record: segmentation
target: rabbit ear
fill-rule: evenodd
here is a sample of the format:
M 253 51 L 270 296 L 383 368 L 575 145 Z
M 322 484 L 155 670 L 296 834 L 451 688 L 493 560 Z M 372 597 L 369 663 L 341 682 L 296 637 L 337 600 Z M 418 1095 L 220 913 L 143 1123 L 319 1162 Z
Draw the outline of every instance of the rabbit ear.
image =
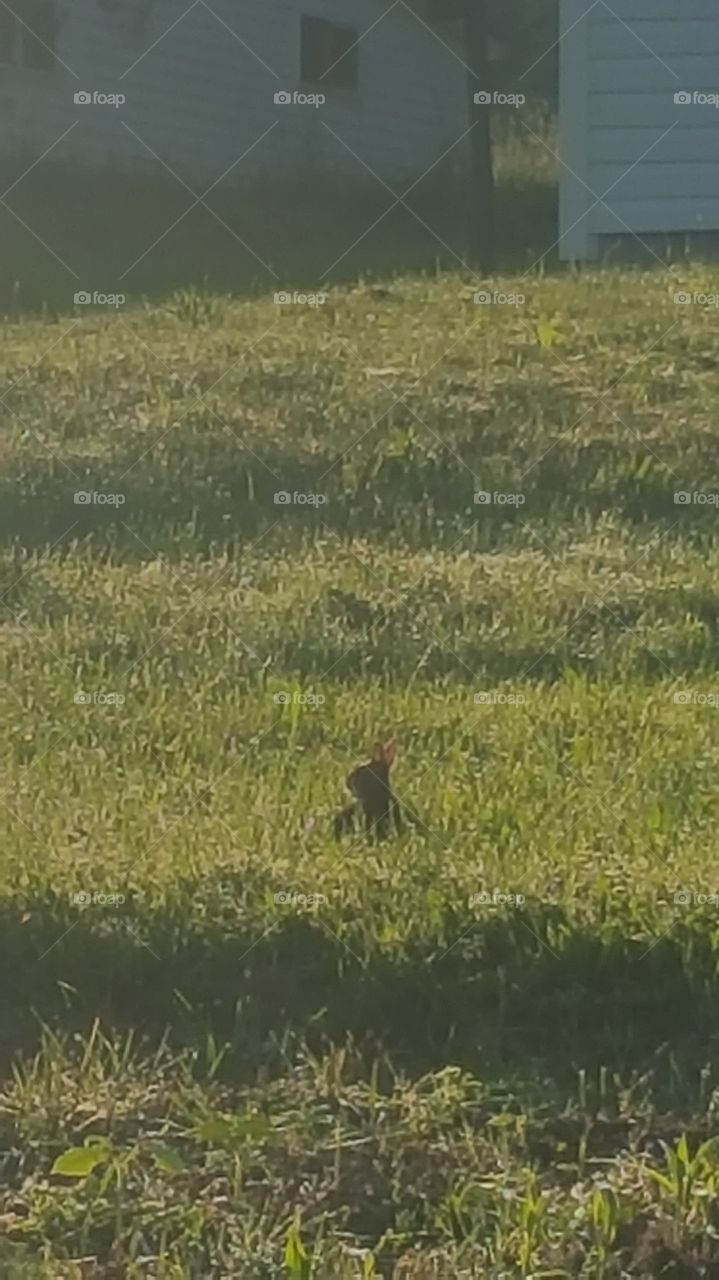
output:
M 385 757 L 384 754 L 384 748 L 382 742 L 378 740 L 374 743 L 371 758 L 372 762 L 384 762 Z
M 398 748 L 396 739 L 392 738 L 385 743 L 382 749 L 383 758 L 388 767 L 392 765 L 397 755 Z

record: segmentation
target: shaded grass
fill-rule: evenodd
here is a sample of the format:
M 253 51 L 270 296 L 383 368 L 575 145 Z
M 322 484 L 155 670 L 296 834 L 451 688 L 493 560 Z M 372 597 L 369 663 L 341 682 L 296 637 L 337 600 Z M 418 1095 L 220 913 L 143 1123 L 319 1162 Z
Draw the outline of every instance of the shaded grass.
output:
M 34 1037 L 39 1017 L 81 1029 L 95 1012 L 109 1025 L 132 1027 L 141 1008 L 143 1029 L 159 1037 L 170 1019 L 175 1045 L 195 1045 L 210 1033 L 226 1046 L 227 1070 L 251 1080 L 259 1068 L 280 1070 L 279 1048 L 284 1036 L 306 1036 L 315 1053 L 351 1037 L 367 1059 L 385 1052 L 412 1071 L 437 1070 L 449 1060 L 492 1079 L 506 1074 L 529 1081 L 535 1071 L 565 1091 L 582 1068 L 591 1073 L 608 1064 L 622 1075 L 653 1070 L 656 1097 L 669 1106 L 683 1096 L 677 1082 L 695 1078 L 717 1049 L 711 1033 L 719 1008 L 712 929 L 707 937 L 706 912 L 688 911 L 679 919 L 676 906 L 660 902 L 666 932 L 651 945 L 646 940 L 652 910 L 617 900 L 609 884 L 594 889 L 605 919 L 583 924 L 562 905 L 528 899 L 517 911 L 480 915 L 461 901 L 443 908 L 431 902 L 423 920 L 403 933 L 364 902 L 329 893 L 330 904 L 311 912 L 288 911 L 274 920 L 267 888 L 265 920 L 257 910 L 251 924 L 246 900 L 249 873 L 183 881 L 181 896 L 148 910 L 133 894 L 121 908 L 79 912 L 63 900 L 35 895 L 19 924 L 15 904 L 3 904 L 3 957 L 19 969 L 3 1038 Z M 65 1011 L 58 1017 L 59 992 L 64 992 Z
M 209 293 L 257 296 L 277 288 L 315 289 L 366 280 L 452 270 L 471 262 L 473 216 L 461 150 L 453 148 L 423 176 L 397 178 L 394 194 L 359 165 L 356 179 L 319 176 L 298 181 L 247 180 L 237 187 L 221 183 L 194 209 L 191 193 L 175 179 L 138 173 L 118 175 L 54 163 L 50 157 L 37 166 L 34 155 L 3 159 L 0 177 L 9 199 L 0 214 L 0 309 L 13 317 L 39 311 L 56 314 L 67 311 L 78 288 L 125 294 L 132 299 L 164 299 L 171 291 L 193 291 L 201 282 Z M 556 240 L 556 168 L 553 118 L 544 105 L 534 100 L 514 120 L 498 115 L 494 122 L 497 184 L 497 252 L 506 271 L 534 263 Z
M 558 1275 L 665 1275 L 710 1276 L 715 1265 L 713 1189 L 716 1094 L 706 1092 L 701 1106 L 658 1112 L 647 1080 L 580 1076 L 560 1115 L 546 1085 L 529 1107 L 510 1082 L 490 1085 L 453 1068 L 411 1082 L 384 1056 L 370 1069 L 350 1044 L 322 1059 L 289 1052 L 283 1078 L 248 1089 L 222 1081 L 220 1060 L 212 1041 L 190 1055 L 138 1052 L 131 1040 L 107 1042 L 94 1027 L 81 1055 L 66 1040 L 47 1037 L 36 1060 L 19 1072 L 0 1100 L 0 1132 L 14 1158 L 4 1161 L 11 1209 L 5 1216 L 16 1259 L 34 1250 L 38 1275 L 143 1275 L 149 1261 L 158 1275 L 200 1276 L 237 1268 L 254 1280 L 293 1273 L 288 1250 L 283 1267 L 277 1260 L 285 1240 L 295 1239 L 317 1277 L 391 1276 L 447 1278 L 527 1272 L 527 1264 L 544 1265 Z M 72 1187 L 47 1177 L 54 1158 L 88 1142 L 101 1155 L 97 1171 Z M 682 1190 L 685 1172 L 697 1197 L 691 1213 Z M 45 1241 L 60 1236 L 63 1246 L 50 1256 Z M 300 1230 L 287 1206 L 301 1204 Z

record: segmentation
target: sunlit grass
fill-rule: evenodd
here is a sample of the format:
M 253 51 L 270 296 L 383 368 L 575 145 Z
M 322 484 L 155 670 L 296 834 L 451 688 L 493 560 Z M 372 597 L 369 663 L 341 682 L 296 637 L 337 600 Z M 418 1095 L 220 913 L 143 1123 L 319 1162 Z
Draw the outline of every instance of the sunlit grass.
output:
M 104 1275 L 332 1276 L 613 1275 L 668 1260 L 688 1277 L 715 1263 L 712 1148 L 696 1153 L 714 1123 L 711 1029 L 719 1006 L 712 854 L 716 822 L 718 560 L 714 502 L 674 503 L 674 493 L 715 491 L 713 315 L 705 308 L 674 306 L 669 276 L 635 272 L 479 282 L 525 303 L 474 305 L 477 281 L 458 275 L 332 290 L 316 310 L 186 292 L 155 306 L 4 325 L 1 367 L 6 381 L 0 533 L 0 706 L 7 729 L 0 747 L 0 943 L 10 981 L 2 998 L 4 1052 L 26 1051 L 3 1097 L 8 1229 L 49 1274 L 91 1255 Z M 392 782 L 409 821 L 402 837 L 380 846 L 330 837 L 348 771 L 387 735 L 401 742 Z M 67 1183 L 52 1162 L 95 1137 L 96 1170 Z M 278 491 L 323 496 L 322 504 L 275 503 Z M 520 495 L 522 502 L 475 504 L 476 491 Z M 76 491 L 120 495 L 121 503 L 74 502 Z M 707 288 L 705 271 L 686 268 L 681 287 Z M 122 1048 L 133 1025 L 146 1047 Z M 40 1022 L 50 1027 L 36 1061 Z

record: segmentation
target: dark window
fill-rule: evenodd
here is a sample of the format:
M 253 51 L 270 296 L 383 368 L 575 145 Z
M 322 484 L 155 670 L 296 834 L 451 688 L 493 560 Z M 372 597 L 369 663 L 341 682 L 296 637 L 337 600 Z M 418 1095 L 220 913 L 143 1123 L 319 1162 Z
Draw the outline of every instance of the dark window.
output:
M 17 44 L 17 32 L 18 26 L 16 18 L 7 8 L 0 6 L 0 64 L 12 64 L 15 60 Z
M 339 25 L 323 19 L 304 16 L 301 21 L 301 78 L 303 82 L 333 88 L 356 89 L 358 85 L 359 62 L 358 33 L 355 29 Z
M 25 25 L 20 27 L 22 42 L 22 63 L 27 67 L 39 70 L 52 69 L 55 64 L 56 31 L 57 25 L 56 19 L 55 0 L 26 0 L 17 10 Z

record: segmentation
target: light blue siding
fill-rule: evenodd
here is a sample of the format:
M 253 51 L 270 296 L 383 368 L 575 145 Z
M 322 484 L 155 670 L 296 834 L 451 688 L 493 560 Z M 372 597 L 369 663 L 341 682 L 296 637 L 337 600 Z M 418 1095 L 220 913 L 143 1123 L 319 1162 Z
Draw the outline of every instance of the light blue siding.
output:
M 0 66 L 0 153 L 23 156 L 30 164 L 47 150 L 53 159 L 67 158 L 93 166 L 161 173 L 164 165 L 193 187 L 209 184 L 226 173 L 223 186 L 259 176 L 276 179 L 321 177 L 325 173 L 368 176 L 369 169 L 389 183 L 426 169 L 460 137 L 467 125 L 464 70 L 457 56 L 401 4 L 393 9 L 377 0 L 214 0 L 189 6 L 182 0 L 129 0 L 115 11 L 104 11 L 95 0 L 59 0 L 58 61 L 50 72 Z M 360 31 L 358 92 L 328 89 L 324 107 L 275 105 L 277 90 L 312 90 L 299 84 L 300 18 L 303 13 L 356 27 Z M 75 92 L 125 93 L 127 101 L 122 107 L 74 105 Z
M 589 258 L 596 254 L 599 236 L 606 234 L 641 234 L 719 230 L 719 110 L 706 101 L 694 101 L 694 94 L 719 95 L 719 0 L 613 0 L 611 5 L 593 0 L 561 0 L 562 78 L 560 131 L 562 159 L 560 214 L 560 252 L 564 258 Z M 692 98 L 688 105 L 674 95 L 686 93 Z

